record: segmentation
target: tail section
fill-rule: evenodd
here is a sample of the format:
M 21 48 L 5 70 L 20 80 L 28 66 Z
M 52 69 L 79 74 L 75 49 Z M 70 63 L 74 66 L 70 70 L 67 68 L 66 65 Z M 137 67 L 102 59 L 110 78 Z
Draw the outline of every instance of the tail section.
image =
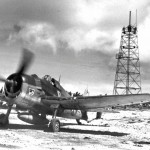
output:
M 87 87 L 84 92 L 83 96 L 89 96 L 89 94 L 88 87 Z

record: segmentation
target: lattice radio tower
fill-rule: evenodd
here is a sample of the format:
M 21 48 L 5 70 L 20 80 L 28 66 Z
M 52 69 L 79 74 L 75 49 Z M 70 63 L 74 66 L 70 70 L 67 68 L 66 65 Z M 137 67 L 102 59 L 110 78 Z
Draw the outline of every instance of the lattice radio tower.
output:
M 140 94 L 141 92 L 141 82 L 140 69 L 139 52 L 138 45 L 137 26 L 137 12 L 136 15 L 136 25 L 131 25 L 131 10 L 129 13 L 129 24 L 127 27 L 123 27 L 122 30 L 120 46 L 119 53 L 116 54 L 117 64 L 115 79 L 114 86 L 113 94 L 115 95 L 126 94 Z

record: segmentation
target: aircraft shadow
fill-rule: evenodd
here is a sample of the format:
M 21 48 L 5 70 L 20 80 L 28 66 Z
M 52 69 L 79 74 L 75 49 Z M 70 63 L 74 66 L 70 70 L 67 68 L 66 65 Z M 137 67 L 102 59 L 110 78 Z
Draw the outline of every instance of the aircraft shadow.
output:
M 150 144 L 150 142 L 144 141 L 141 141 L 137 142 L 133 142 L 136 144 Z
M 47 128 L 47 126 L 45 125 L 30 125 L 16 124 L 10 124 L 6 127 L 0 127 L 0 130 L 11 129 L 19 130 L 20 129 L 28 129 L 31 130 L 29 129 L 34 130 L 43 130 Z
M 62 132 L 69 133 L 73 133 L 88 134 L 99 135 L 103 135 L 118 136 L 124 136 L 129 134 L 127 133 L 116 132 L 104 131 L 97 131 L 89 130 L 75 129 L 63 128 L 63 125 L 60 130 L 61 134 Z M 49 128 L 48 129 L 47 125 L 30 125 L 14 124 L 9 124 L 9 126 L 4 128 L 0 128 L 0 130 L 13 129 L 17 130 L 21 129 L 36 130 L 40 130 L 46 132 L 51 132 Z
M 109 127 L 109 125 L 107 124 L 101 124 L 97 125 L 89 124 L 83 124 L 79 125 L 76 123 L 62 123 L 62 126 L 74 125 L 77 126 L 91 126 L 104 127 Z
M 98 131 L 88 130 L 74 129 L 70 129 L 66 128 L 68 129 L 64 128 L 61 128 L 61 132 L 75 133 L 88 134 L 99 135 L 103 135 L 118 136 L 124 136 L 129 134 L 127 133 L 116 132 L 104 131 Z

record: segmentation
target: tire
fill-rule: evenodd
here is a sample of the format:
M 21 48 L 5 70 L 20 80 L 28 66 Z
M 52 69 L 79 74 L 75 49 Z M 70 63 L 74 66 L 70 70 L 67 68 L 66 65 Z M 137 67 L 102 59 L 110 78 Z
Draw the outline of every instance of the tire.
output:
M 8 118 L 5 118 L 6 115 L 4 114 L 0 114 L 0 126 L 3 127 L 7 126 L 9 123 L 9 122 Z
M 4 118 L 5 116 L 6 115 L 2 113 L 1 115 L 0 113 L 0 119 Z
M 96 119 L 101 119 L 102 113 L 103 112 L 97 112 L 96 117 Z
M 52 119 L 49 127 L 50 128 L 52 132 L 59 132 L 60 130 L 60 121 L 56 119 Z

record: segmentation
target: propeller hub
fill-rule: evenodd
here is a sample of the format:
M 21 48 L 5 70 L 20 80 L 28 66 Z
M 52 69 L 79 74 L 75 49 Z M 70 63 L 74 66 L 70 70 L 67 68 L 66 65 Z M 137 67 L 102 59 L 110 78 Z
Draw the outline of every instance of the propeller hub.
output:
M 17 96 L 20 92 L 22 85 L 23 79 L 22 81 L 22 76 L 21 76 L 16 73 L 11 75 L 6 79 L 6 81 L 4 87 L 5 91 L 5 95 L 11 98 L 13 98 Z

